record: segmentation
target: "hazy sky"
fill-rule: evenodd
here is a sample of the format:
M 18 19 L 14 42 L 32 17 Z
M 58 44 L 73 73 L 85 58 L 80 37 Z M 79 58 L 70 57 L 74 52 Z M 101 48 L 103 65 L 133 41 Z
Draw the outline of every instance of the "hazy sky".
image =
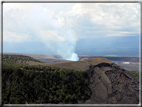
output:
M 27 53 L 50 54 L 56 54 L 60 55 L 64 58 L 76 57 L 76 52 L 77 54 L 98 55 L 119 55 L 138 56 L 139 52 L 139 43 L 140 21 L 140 4 L 136 3 L 99 3 L 101 4 L 95 3 L 4 3 L 3 6 L 3 52 Z

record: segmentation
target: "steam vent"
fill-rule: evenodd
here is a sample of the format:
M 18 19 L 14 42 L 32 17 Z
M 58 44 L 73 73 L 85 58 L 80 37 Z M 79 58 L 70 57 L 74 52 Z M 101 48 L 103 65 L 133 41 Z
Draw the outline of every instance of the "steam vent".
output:
M 61 67 L 69 68 L 73 68 L 79 70 L 87 70 L 88 73 L 89 85 L 91 89 L 92 93 L 92 95 L 90 99 L 84 102 L 77 101 L 81 104 L 83 103 L 88 104 L 138 104 L 139 102 L 139 82 L 126 70 L 117 65 L 110 61 L 104 58 L 93 58 L 91 59 L 74 62 L 70 62 L 54 64 L 51 64 L 51 66 L 53 65 Z

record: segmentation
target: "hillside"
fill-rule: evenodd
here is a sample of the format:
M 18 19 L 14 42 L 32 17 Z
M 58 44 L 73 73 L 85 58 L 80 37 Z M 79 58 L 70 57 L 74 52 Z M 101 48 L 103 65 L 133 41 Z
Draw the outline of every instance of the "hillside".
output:
M 54 104 L 63 103 L 76 103 L 79 101 L 85 101 L 91 97 L 91 91 L 89 87 L 88 86 L 87 72 L 85 71 L 74 70 L 61 68 L 57 67 L 44 66 L 40 65 L 34 66 L 25 65 L 12 63 L 10 64 L 6 62 L 3 63 L 2 83 L 2 103 L 5 104 L 9 104 L 7 103 L 14 104 L 22 104 L 26 103 L 31 104 L 37 104 L 56 103 Z
M 112 56 L 114 57 L 110 56 L 112 57 L 108 56 L 100 56 L 101 58 L 105 58 L 113 62 L 114 63 L 115 63 L 125 69 L 130 71 L 134 70 L 135 71 L 140 71 L 139 66 L 140 66 L 139 59 L 138 57 L 116 57 Z M 62 58 L 58 55 L 54 55 L 38 54 L 26 54 L 22 53 L 24 54 L 20 53 L 4 53 L 4 55 L 19 55 L 28 56 L 41 62 L 48 63 L 57 63 L 66 62 L 70 62 L 72 61 L 61 59 Z M 80 55 L 78 56 L 80 60 L 84 60 L 94 58 L 98 58 L 98 56 L 90 56 L 84 55 Z M 29 64 L 38 64 L 34 62 L 36 61 L 32 61 L 32 60 L 27 63 Z M 125 62 L 127 62 L 130 64 L 125 64 Z
M 102 58 L 94 58 L 85 60 L 68 62 L 56 63 L 43 63 L 38 61 L 30 60 L 25 63 L 20 63 L 24 61 L 21 61 L 10 60 L 9 57 L 6 57 L 5 60 L 3 58 L 3 71 L 2 76 L 3 88 L 3 96 L 2 103 L 33 103 L 37 104 L 42 103 L 60 103 L 93 104 L 139 104 L 139 81 L 132 75 L 126 70 L 115 64 L 109 60 Z M 25 56 L 21 56 L 21 58 L 23 57 Z
M 47 64 L 47 65 L 73 69 L 80 70 L 88 71 L 89 81 L 89 85 L 92 91 L 92 95 L 91 99 L 85 102 L 86 103 L 108 103 L 118 103 L 122 104 L 131 103 L 138 103 L 139 88 L 138 87 L 139 82 L 126 70 L 117 65 L 110 61 L 104 58 L 91 58 L 93 59 L 89 59 L 80 61 L 73 62 L 59 63 L 53 63 Z M 119 99 L 118 97 L 119 95 Z
M 100 56 L 101 58 L 105 58 L 113 62 L 114 63 L 115 63 L 125 69 L 130 71 L 134 70 L 136 71 L 140 71 L 139 67 L 140 65 L 139 61 L 139 57 L 120 57 Z M 42 55 L 38 54 L 26 54 L 26 55 L 38 60 L 45 63 L 55 63 L 68 62 L 72 62 L 68 60 L 65 60 L 61 59 L 61 57 L 57 55 L 44 55 L 40 54 Z M 90 56 L 84 55 L 80 55 L 78 56 L 80 60 L 84 60 L 94 58 L 98 58 L 98 56 Z M 127 62 L 130 64 L 125 64 L 125 62 Z
M 9 62 L 20 63 L 26 64 L 30 61 L 37 62 L 41 62 L 42 64 L 42 62 L 31 57 L 23 55 L 17 55 L 13 54 L 15 55 L 9 54 L 3 54 L 2 58 L 3 56 L 3 61 Z
M 129 72 L 124 69 L 113 63 L 109 64 L 110 63 L 106 63 L 102 62 L 104 63 L 100 63 L 97 65 L 91 65 L 89 71 L 88 69 L 88 73 L 90 80 L 89 87 L 91 88 L 92 92 L 91 100 L 90 98 L 86 103 L 100 103 L 107 104 L 105 103 L 116 104 L 129 104 L 138 103 L 139 101 L 139 84 L 138 80 L 133 77 Z
M 53 66 L 57 66 L 65 68 L 75 69 L 80 70 L 88 70 L 90 65 L 98 65 L 98 64 L 103 62 L 106 63 L 110 63 L 108 64 L 114 63 L 104 58 L 93 58 L 91 59 L 84 60 L 78 61 L 67 62 L 59 63 L 51 63 L 46 65 Z

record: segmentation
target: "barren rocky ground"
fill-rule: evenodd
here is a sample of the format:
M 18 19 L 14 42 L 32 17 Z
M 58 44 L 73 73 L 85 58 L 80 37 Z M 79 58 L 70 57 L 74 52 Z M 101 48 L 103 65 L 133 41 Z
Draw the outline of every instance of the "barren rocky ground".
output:
M 95 103 L 111 104 L 135 104 L 139 103 L 139 82 L 131 75 L 124 69 L 120 67 L 113 63 L 111 64 L 105 63 L 101 63 L 97 65 L 94 65 L 90 66 L 90 71 L 89 69 L 90 77 L 90 86 L 92 91 L 92 95 L 91 99 L 86 102 L 87 103 Z

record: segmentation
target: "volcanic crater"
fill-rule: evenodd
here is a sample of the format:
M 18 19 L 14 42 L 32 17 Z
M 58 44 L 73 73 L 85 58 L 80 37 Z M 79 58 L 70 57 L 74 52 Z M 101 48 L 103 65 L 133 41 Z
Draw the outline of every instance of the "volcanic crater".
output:
M 51 66 L 56 66 L 66 68 L 81 70 L 86 70 L 88 74 L 89 84 L 90 89 L 91 87 L 92 94 L 91 98 L 88 100 L 84 102 L 78 101 L 79 104 L 138 104 L 139 102 L 139 81 L 126 70 L 117 65 L 109 60 L 108 60 L 104 58 L 94 58 L 85 60 L 68 62 L 56 63 L 51 63 L 45 64 Z

